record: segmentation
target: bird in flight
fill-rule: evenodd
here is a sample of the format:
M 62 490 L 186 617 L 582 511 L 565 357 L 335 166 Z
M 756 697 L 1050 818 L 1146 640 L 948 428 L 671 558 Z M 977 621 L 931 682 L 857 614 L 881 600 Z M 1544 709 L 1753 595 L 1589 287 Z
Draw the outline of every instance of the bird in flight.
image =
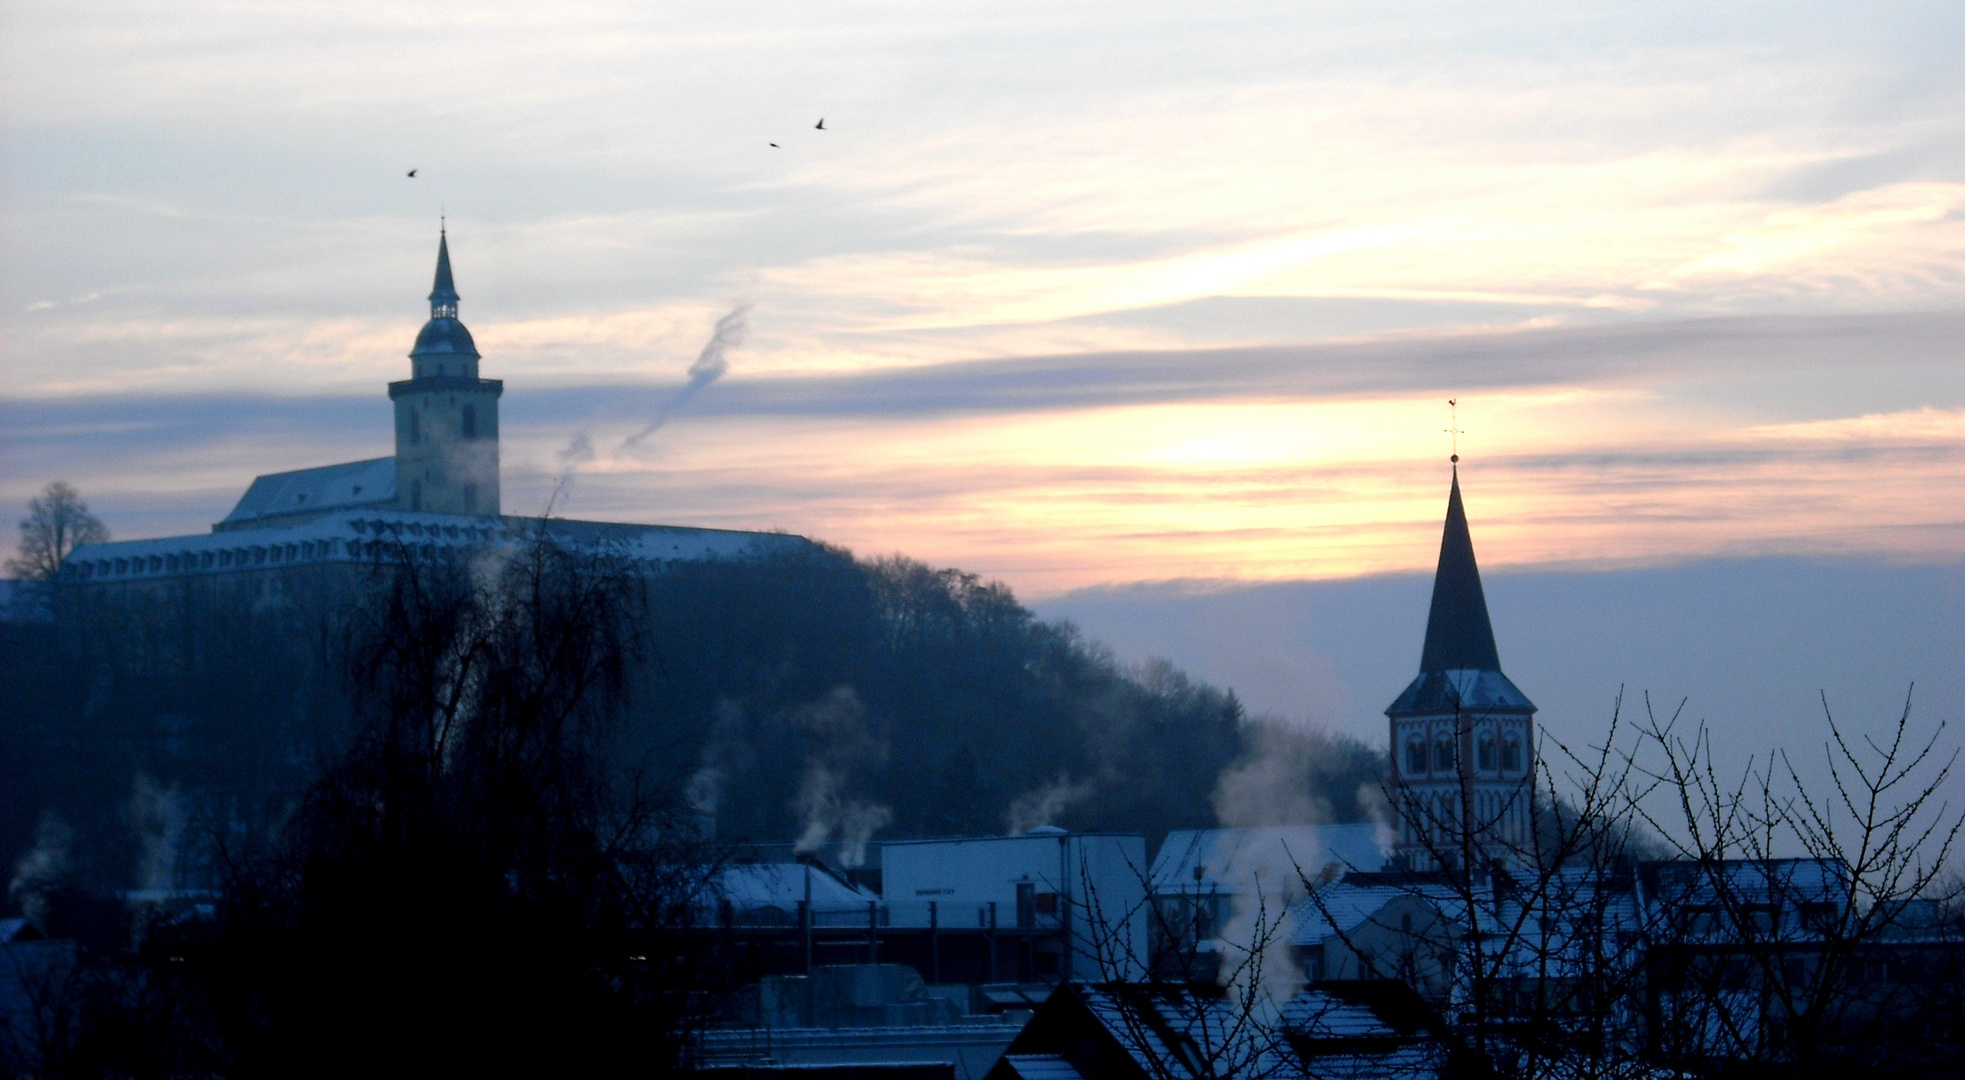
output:
M 815 130 L 825 130 L 825 121 L 823 117 L 821 117 L 815 126 Z
M 767 144 L 773 148 L 779 148 L 779 144 L 775 143 L 776 142 L 772 142 Z
M 407 178 L 416 178 L 419 169 L 413 168 L 407 172 Z

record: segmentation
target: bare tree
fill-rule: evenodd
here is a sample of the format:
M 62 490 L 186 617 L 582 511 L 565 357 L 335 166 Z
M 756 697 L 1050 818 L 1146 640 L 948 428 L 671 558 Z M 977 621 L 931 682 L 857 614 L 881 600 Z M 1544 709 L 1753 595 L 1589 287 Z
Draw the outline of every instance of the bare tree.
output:
M 1779 751 L 1723 781 L 1708 728 L 1658 719 L 1647 704 L 1644 721 L 1632 728 L 1614 716 L 1601 744 L 1574 750 L 1544 733 L 1523 798 L 1534 822 L 1526 841 L 1501 842 L 1505 807 L 1485 817 L 1435 802 L 1395 801 L 1418 862 L 1443 869 L 1367 876 L 1440 914 L 1418 922 L 1393 904 L 1360 924 L 1335 918 L 1336 890 L 1359 887 L 1357 878 L 1309 894 L 1363 977 L 1399 979 L 1429 994 L 1445 1016 L 1450 1051 L 1476 1072 L 1519 1076 L 1633 1076 L 1661 1067 L 1685 1075 L 1738 1072 L 1800 1077 L 1882 1069 L 1894 1075 L 1943 1075 L 1965 1059 L 1965 944 L 1958 935 L 1961 896 L 1950 866 L 1965 816 L 1942 798 L 1957 755 L 1945 748 L 1943 723 L 1920 732 L 1907 706 L 1885 738 L 1852 739 L 1832 714 L 1827 714 L 1828 791 L 1811 790 L 1787 753 Z
M 212 917 L 154 929 L 94 1020 L 83 1050 L 104 1055 L 107 1070 L 132 1073 L 313 1075 L 347 1071 L 382 1060 L 431 1072 L 637 1074 L 673 1070 L 736 980 L 726 940 L 704 908 L 720 866 L 677 801 L 645 780 L 648 770 L 617 755 L 616 728 L 629 719 L 625 672 L 637 654 L 643 583 L 635 567 L 603 550 L 563 546 L 544 534 L 525 543 L 453 557 L 402 544 L 381 553 L 368 586 L 336 620 L 360 721 L 350 740 L 329 756 L 272 838 L 224 837 L 224 888 Z M 167 1066 L 149 1070 L 122 1048 L 157 1044 L 128 1034 L 167 1028 L 177 1041 Z
M 1073 913 L 1084 931 L 1067 945 L 1077 950 L 1077 967 L 1096 974 L 1084 994 L 1086 1005 L 1118 1039 L 1141 1069 L 1155 1080 L 1254 1080 L 1297 1075 L 1283 1020 L 1289 999 L 1301 985 L 1290 956 L 1286 882 L 1256 883 L 1249 907 L 1227 935 L 1209 897 L 1157 897 L 1148 866 L 1128 867 L 1140 887 L 1122 899 L 1102 892 L 1087 866 L 1078 867 L 1082 902 Z M 1218 947 L 1204 952 L 1204 941 Z
M 54 579 L 67 555 L 78 545 L 108 541 L 109 533 L 72 486 L 63 481 L 53 481 L 45 487 L 40 496 L 29 502 L 29 514 L 19 522 L 20 538 L 17 556 L 6 563 L 7 571 L 18 578 L 46 582 Z
M 1847 1075 L 1853 1070 L 1880 1070 L 1891 1075 L 1950 1075 L 1965 1059 L 1965 943 L 1958 932 L 1961 892 L 1951 860 L 1965 825 L 1965 814 L 1943 797 L 1959 755 L 1945 746 L 1943 721 L 1919 731 L 1908 696 L 1901 714 L 1885 736 L 1853 738 L 1823 700 L 1828 790 L 1810 790 L 1787 751 L 1776 750 L 1729 783 L 1720 779 L 1710 731 L 1703 723 L 1682 731 L 1677 713 L 1663 722 L 1652 714 L 1642 733 L 1659 800 L 1633 798 L 1631 811 L 1657 826 L 1678 857 L 1653 871 L 1650 887 L 1660 933 L 1651 950 L 1649 1008 L 1659 1027 L 1655 1053 L 1672 1066 L 1694 1070 L 1721 1062 L 1792 1076 Z

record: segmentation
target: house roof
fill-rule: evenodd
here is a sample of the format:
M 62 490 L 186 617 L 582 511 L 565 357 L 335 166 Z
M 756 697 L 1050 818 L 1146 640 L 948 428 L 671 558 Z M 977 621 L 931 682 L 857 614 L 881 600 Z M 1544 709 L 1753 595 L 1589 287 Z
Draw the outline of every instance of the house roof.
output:
M 1395 883 L 1377 881 L 1362 883 L 1341 879 L 1317 890 L 1312 898 L 1301 900 L 1291 907 L 1292 945 L 1315 946 L 1337 933 L 1350 934 L 1368 925 L 1391 903 L 1409 897 L 1430 906 L 1451 923 L 1464 928 L 1469 914 L 1466 898 L 1449 885 L 1426 881 Z M 1482 934 L 1489 934 L 1496 928 L 1491 896 L 1476 895 L 1473 913 Z
M 257 476 L 223 523 L 234 524 L 260 519 L 331 509 L 381 506 L 393 503 L 396 495 L 396 460 L 393 456 Z
M 1085 1075 L 1061 1054 L 1006 1054 L 1002 1060 L 1007 1074 L 1022 1080 L 1086 1080 Z
M 1408 988 L 1390 984 L 1340 983 L 1314 985 L 1283 1005 L 1280 1016 L 1252 1012 L 1218 989 L 1165 984 L 1070 984 L 1060 987 L 1020 1033 L 989 1076 L 990 1080 L 1067 1080 L 1091 1076 L 1193 1080 L 1217 1076 L 1249 1077 L 1253 1080 L 1294 1080 L 1307 1077 L 1438 1078 L 1447 1060 L 1436 1019 Z
M 721 897 L 738 909 L 776 908 L 790 912 L 809 897 L 815 909 L 864 908 L 867 903 L 877 901 L 879 897 L 868 890 L 849 884 L 823 869 L 800 863 L 744 863 L 726 867 L 715 883 Z
M 1314 879 L 1333 862 L 1345 870 L 1378 870 L 1389 855 L 1388 839 L 1375 824 L 1338 824 L 1315 826 L 1284 826 L 1232 829 L 1177 830 L 1169 833 L 1155 857 L 1150 875 L 1154 893 L 1234 893 L 1248 889 L 1257 881 L 1279 888 L 1295 881 L 1300 873 Z

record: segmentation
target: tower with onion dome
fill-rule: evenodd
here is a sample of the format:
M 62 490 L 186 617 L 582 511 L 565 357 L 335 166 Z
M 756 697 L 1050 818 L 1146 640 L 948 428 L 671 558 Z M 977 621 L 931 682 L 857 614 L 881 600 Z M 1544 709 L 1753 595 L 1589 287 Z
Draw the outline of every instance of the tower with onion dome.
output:
M 500 514 L 498 431 L 498 406 L 503 381 L 478 378 L 479 353 L 469 332 L 457 317 L 459 296 L 454 285 L 445 233 L 442 229 L 429 320 L 420 331 L 411 354 L 411 378 L 388 385 L 395 412 L 395 508 L 403 510 L 492 517 Z

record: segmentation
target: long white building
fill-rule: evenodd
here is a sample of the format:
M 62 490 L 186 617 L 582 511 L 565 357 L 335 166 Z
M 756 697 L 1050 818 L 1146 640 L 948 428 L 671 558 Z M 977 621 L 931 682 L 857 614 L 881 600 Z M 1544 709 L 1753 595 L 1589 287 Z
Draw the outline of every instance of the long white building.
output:
M 404 544 L 421 554 L 501 544 L 543 529 L 560 540 L 605 543 L 617 554 L 652 567 L 679 561 L 741 558 L 804 548 L 810 541 L 794 535 L 682 527 L 513 517 L 501 514 L 498 411 L 504 382 L 479 376 L 480 353 L 461 320 L 446 236 L 441 233 L 429 319 L 415 338 L 409 378 L 387 385 L 394 408 L 394 455 L 258 476 L 230 512 L 207 533 L 79 546 L 63 564 L 67 579 L 93 583 L 159 583 L 188 578 L 248 576 L 270 584 L 286 569 L 363 562 Z

